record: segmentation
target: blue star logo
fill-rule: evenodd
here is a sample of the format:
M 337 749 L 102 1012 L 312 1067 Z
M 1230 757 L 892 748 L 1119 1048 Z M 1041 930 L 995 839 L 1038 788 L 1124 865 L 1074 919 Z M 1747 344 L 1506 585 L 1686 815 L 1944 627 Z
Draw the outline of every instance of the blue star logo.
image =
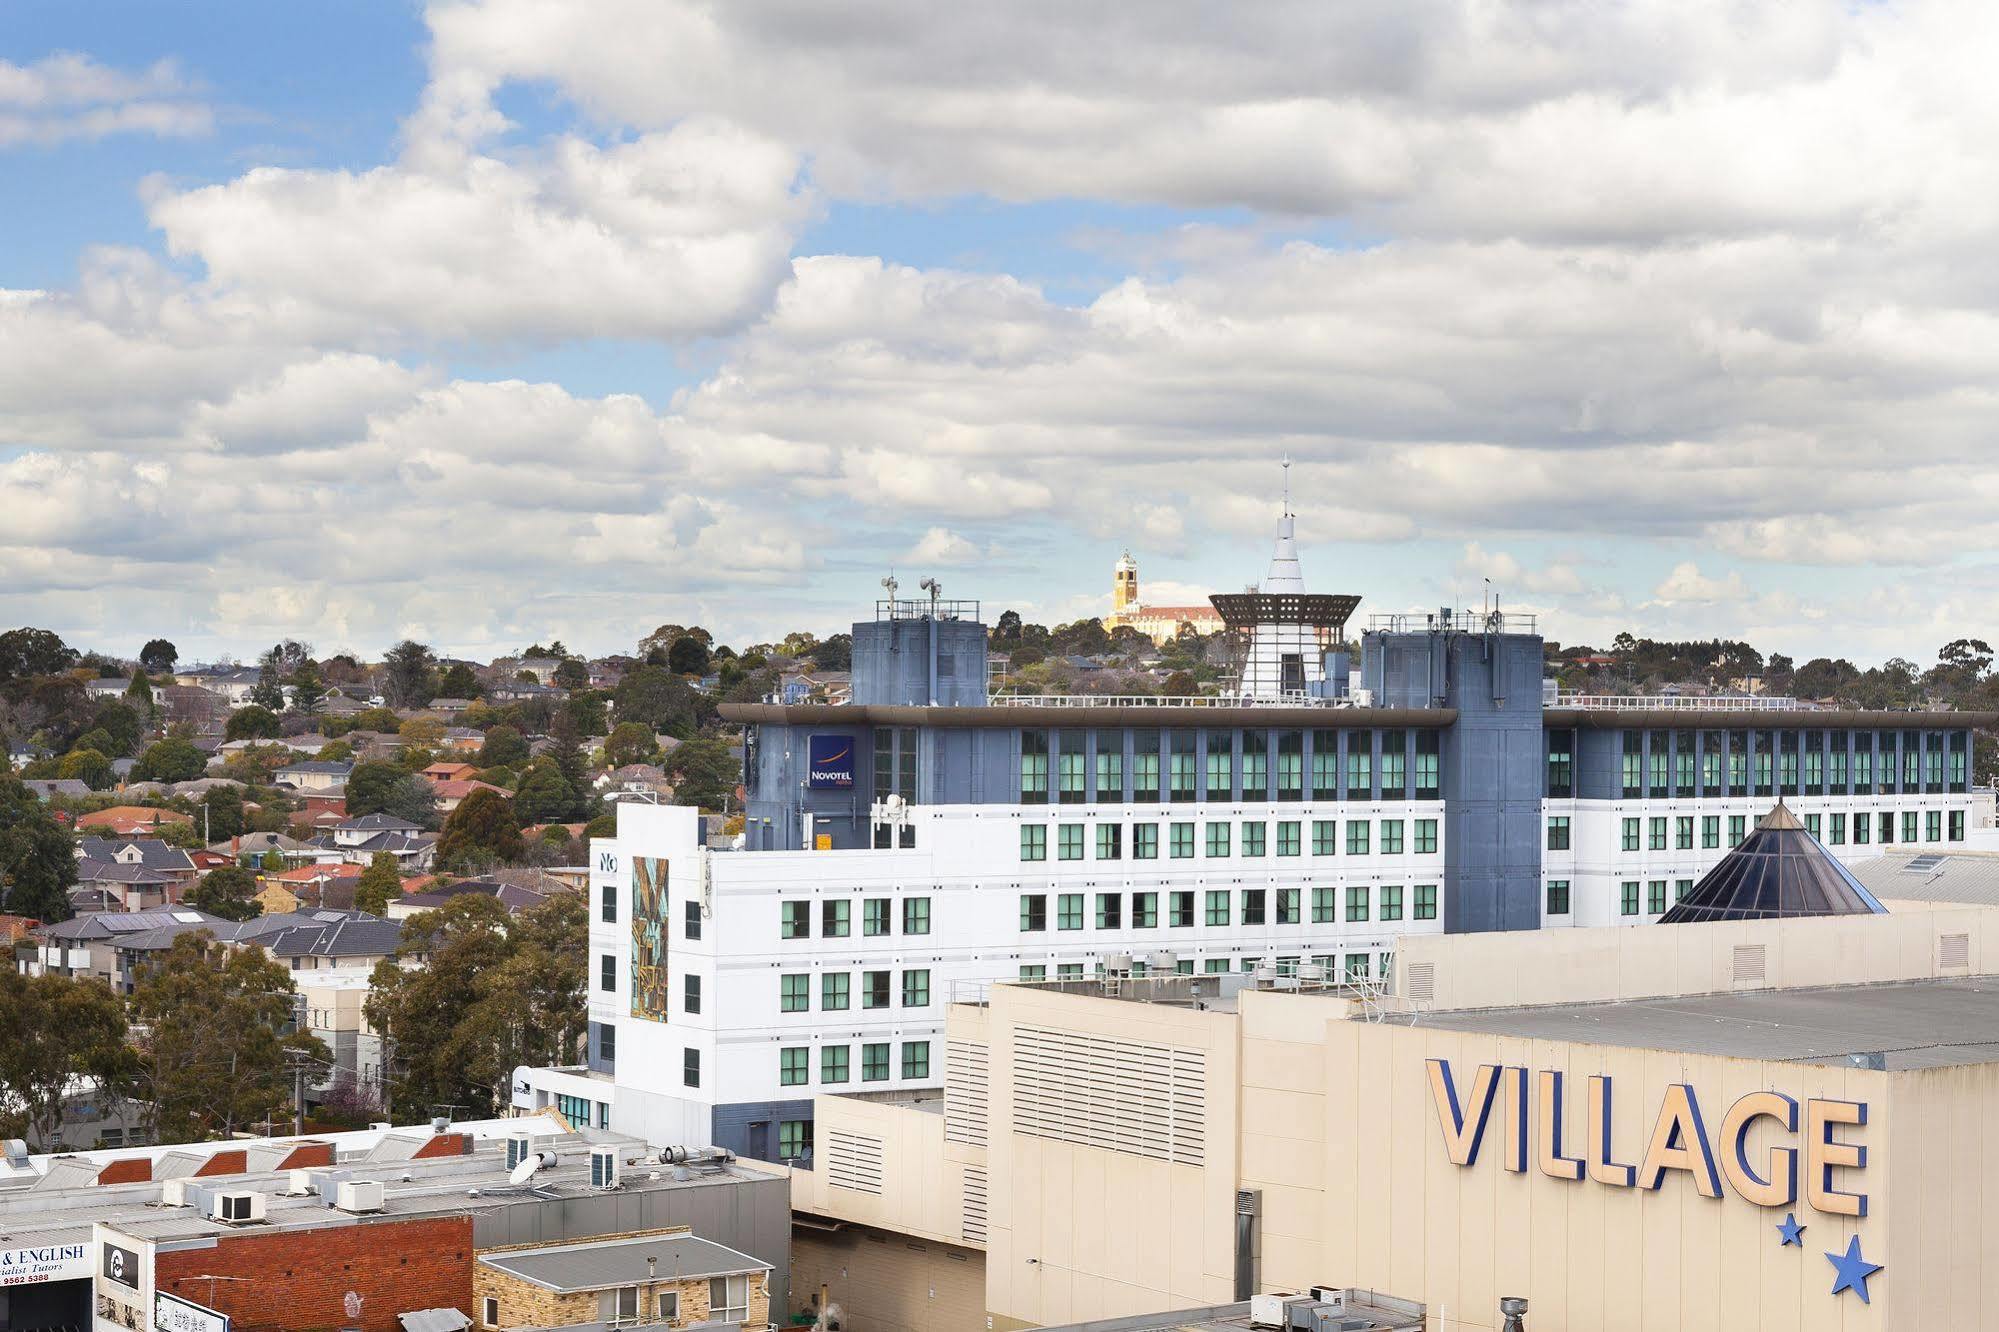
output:
M 1852 1236 L 1844 1255 L 1828 1252 L 1824 1255 L 1835 1265 L 1836 1277 L 1831 1293 L 1835 1295 L 1845 1290 L 1854 1290 L 1865 1304 L 1870 1302 L 1867 1285 L 1868 1278 L 1882 1269 L 1882 1265 L 1869 1262 L 1861 1255 L 1859 1236 Z
M 1796 1222 L 1795 1213 L 1787 1213 L 1785 1220 L 1776 1226 L 1780 1233 L 1780 1246 L 1796 1245 L 1802 1247 L 1800 1235 L 1807 1227 Z

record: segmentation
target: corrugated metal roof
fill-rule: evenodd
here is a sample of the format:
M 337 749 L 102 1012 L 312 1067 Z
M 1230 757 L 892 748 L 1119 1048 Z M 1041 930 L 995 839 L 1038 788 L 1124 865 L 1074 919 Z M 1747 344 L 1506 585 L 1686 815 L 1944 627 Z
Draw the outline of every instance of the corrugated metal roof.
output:
M 466 1314 L 454 1308 L 434 1308 L 403 1313 L 399 1315 L 399 1322 L 406 1332 L 460 1332 L 471 1325 L 472 1321 Z
M 1931 851 L 1922 852 L 1894 851 L 1850 866 L 1852 872 L 1878 899 L 1999 906 L 1999 852 Z
M 584 1292 L 659 1279 L 694 1279 L 769 1271 L 771 1264 L 689 1233 L 567 1245 L 483 1255 L 479 1262 L 556 1292 Z

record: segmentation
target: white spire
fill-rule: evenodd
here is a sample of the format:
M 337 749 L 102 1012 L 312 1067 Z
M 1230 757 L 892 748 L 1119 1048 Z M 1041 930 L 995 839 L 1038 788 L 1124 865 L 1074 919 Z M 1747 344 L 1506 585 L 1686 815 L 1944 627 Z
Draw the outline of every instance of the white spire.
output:
M 1286 593 L 1302 593 L 1306 591 L 1294 536 L 1295 522 L 1289 501 L 1288 474 L 1291 463 L 1287 453 L 1283 461 L 1283 486 L 1281 512 L 1273 555 L 1261 588 L 1263 592 Z

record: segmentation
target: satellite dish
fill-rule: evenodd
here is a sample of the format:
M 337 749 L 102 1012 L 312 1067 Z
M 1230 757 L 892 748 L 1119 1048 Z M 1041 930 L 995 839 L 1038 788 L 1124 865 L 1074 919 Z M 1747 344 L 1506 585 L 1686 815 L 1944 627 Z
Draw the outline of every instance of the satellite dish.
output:
M 521 1185 L 526 1183 L 543 1168 L 554 1165 L 555 1160 L 554 1153 L 535 1153 L 525 1157 L 510 1171 L 509 1182 L 514 1185 Z

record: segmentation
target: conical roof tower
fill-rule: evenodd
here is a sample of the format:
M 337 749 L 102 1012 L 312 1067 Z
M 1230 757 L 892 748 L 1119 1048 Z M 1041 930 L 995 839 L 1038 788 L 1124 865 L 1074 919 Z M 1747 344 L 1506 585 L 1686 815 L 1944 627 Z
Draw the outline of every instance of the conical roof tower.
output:
M 1752 920 L 1831 915 L 1885 913 L 1882 905 L 1780 800 L 1738 847 L 1725 857 L 1684 897 L 1660 917 L 1660 924 Z

